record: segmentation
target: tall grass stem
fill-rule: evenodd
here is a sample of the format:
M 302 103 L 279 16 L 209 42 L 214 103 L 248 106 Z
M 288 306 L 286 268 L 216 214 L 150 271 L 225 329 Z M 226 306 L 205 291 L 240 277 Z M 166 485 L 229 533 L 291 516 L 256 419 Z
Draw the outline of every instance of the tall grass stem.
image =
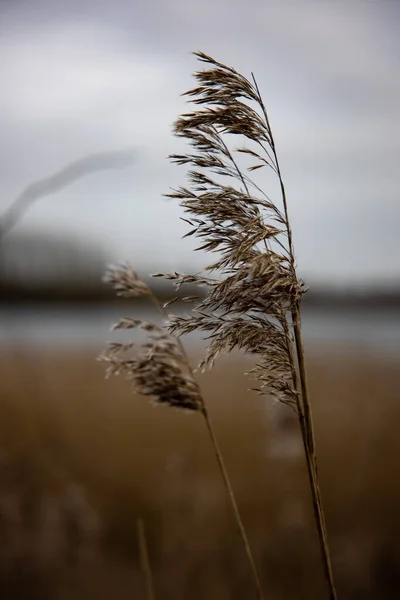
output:
M 145 596 L 146 600 L 155 600 L 155 596 L 152 573 L 149 556 L 144 524 L 142 519 L 138 519 L 137 524 L 137 534 L 139 553 L 141 569 L 142 570 L 145 589 Z
M 260 580 L 245 528 L 243 523 L 232 486 L 228 474 L 223 456 L 207 409 L 204 406 L 203 414 L 207 428 L 224 483 L 229 499 L 236 524 L 242 539 L 245 550 L 251 569 L 254 581 L 257 591 L 257 596 L 259 600 L 264 600 L 264 598 Z
M 326 528 L 325 518 L 319 484 L 314 431 L 312 413 L 307 380 L 304 347 L 301 332 L 300 304 L 298 301 L 292 311 L 292 322 L 300 382 L 302 406 L 298 405 L 298 413 L 306 460 L 314 513 L 320 545 L 324 571 L 329 590 L 330 600 L 336 600 L 337 596 L 334 581 Z M 290 260 L 293 273 L 295 273 L 295 261 L 291 227 L 289 218 L 286 194 L 281 172 L 273 134 L 266 108 L 264 104 L 256 81 L 253 74 L 253 79 L 258 96 L 260 106 L 263 113 L 270 138 L 270 144 L 276 167 L 276 172 L 278 176 L 285 216 Z
M 238 506 L 222 452 L 203 396 L 201 410 L 219 468 L 221 475 L 229 500 L 236 525 L 241 537 L 253 578 L 257 594 L 257 600 L 265 600 L 257 568 L 248 537 Z M 150 297 L 153 304 L 161 315 L 165 316 L 165 312 L 154 293 L 150 291 Z M 183 356 L 187 363 L 190 372 L 194 375 L 187 353 L 179 337 L 177 341 Z

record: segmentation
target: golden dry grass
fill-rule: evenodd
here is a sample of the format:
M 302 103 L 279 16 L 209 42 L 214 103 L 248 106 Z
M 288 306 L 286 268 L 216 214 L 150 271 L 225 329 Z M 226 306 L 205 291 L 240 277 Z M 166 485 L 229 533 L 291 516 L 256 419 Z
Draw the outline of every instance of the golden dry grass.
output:
M 251 580 L 202 421 L 198 415 L 152 407 L 144 400 L 130 395 L 127 382 L 117 379 L 104 381 L 103 366 L 94 360 L 96 351 L 32 351 L 8 348 L 1 352 L 0 477 L 0 598 L 145 598 L 137 548 L 136 522 L 139 517 L 145 521 L 157 598 L 176 600 L 204 598 L 219 600 L 251 597 Z M 400 558 L 399 528 L 400 480 L 397 473 L 400 442 L 398 434 L 400 369 L 394 360 L 372 357 L 356 351 L 325 353 L 310 348 L 309 369 L 323 495 L 340 598 L 398 598 Z M 203 376 L 201 383 L 216 426 L 268 597 L 275 599 L 310 599 L 324 597 L 317 541 L 310 506 L 304 462 L 301 452 L 283 453 L 299 441 L 296 423 L 271 412 L 268 401 L 246 391 L 243 360 L 238 357 L 221 361 L 214 371 Z

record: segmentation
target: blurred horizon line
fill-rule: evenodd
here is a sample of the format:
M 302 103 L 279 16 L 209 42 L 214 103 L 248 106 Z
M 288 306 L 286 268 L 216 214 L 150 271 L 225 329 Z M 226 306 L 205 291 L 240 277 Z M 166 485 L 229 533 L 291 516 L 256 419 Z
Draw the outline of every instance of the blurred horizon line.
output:
M 103 282 L 101 277 L 87 279 L 83 278 L 59 282 L 55 280 L 49 280 L 44 284 L 26 283 L 6 281 L 0 277 L 0 304 L 56 304 L 117 303 L 137 305 L 145 303 L 142 299 L 128 298 L 120 298 L 111 287 Z M 400 309 L 400 284 L 395 285 L 381 285 L 380 287 L 364 286 L 343 287 L 335 285 L 315 284 L 308 287 L 303 299 L 303 304 L 308 307 L 355 308 L 362 309 L 379 308 Z M 184 290 L 176 291 L 171 282 L 153 278 L 149 275 L 143 278 L 149 285 L 159 299 L 164 302 L 174 297 L 178 298 L 177 304 L 186 306 L 181 299 L 186 296 L 198 296 L 200 300 L 205 295 L 202 289 L 192 285 L 187 285 Z

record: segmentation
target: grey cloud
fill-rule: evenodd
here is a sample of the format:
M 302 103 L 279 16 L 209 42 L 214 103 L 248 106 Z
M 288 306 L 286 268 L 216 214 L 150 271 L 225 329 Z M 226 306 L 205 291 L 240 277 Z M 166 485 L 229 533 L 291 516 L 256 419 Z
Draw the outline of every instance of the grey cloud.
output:
M 394 21 L 399 15 L 398 2 L 277 1 L 273 2 L 205 0 L 200 4 L 174 0 L 148 3 L 115 1 L 111 3 L 84 0 L 65 2 L 39 0 L 34 3 L 15 2 L 4 17 L 0 74 L 10 82 L 0 98 L 0 126 L 7 143 L 0 148 L 1 203 L 26 184 L 91 151 L 133 144 L 138 147 L 139 163 L 132 174 L 98 174 L 61 193 L 57 206 L 45 201 L 27 217 L 27 227 L 40 223 L 57 226 L 60 217 L 74 227 L 90 229 L 111 242 L 119 255 L 148 252 L 161 240 L 171 262 L 182 254 L 178 236 L 182 231 L 178 208 L 167 205 L 160 195 L 183 180 L 184 172 L 170 167 L 164 157 L 178 146 L 169 131 L 172 121 L 184 105 L 178 94 L 192 85 L 191 72 L 198 67 L 188 52 L 199 48 L 247 73 L 254 70 L 268 105 L 288 187 L 300 261 L 304 261 L 304 269 L 322 276 L 325 261 L 337 278 L 352 270 L 356 276 L 373 276 L 380 268 L 379 259 L 390 266 L 392 277 L 400 273 L 400 259 L 393 253 L 400 224 L 398 159 L 400 155 L 400 85 L 397 74 L 400 46 Z M 373 253 L 370 248 L 371 234 L 375 240 Z M 385 226 L 387 214 L 393 227 Z

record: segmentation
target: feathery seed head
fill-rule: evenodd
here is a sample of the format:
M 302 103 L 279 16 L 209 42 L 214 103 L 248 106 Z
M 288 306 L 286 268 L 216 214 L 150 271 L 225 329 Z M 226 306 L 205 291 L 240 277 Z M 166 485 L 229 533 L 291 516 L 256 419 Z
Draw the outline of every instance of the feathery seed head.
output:
M 123 330 L 139 328 L 146 333 L 146 341 L 138 344 L 131 342 L 127 343 L 111 342 L 100 359 L 107 363 L 107 376 L 116 375 L 123 375 L 132 382 L 134 391 L 150 398 L 157 404 L 163 404 L 177 408 L 195 411 L 202 410 L 203 404 L 201 393 L 177 338 L 166 331 L 165 327 L 151 322 L 125 317 L 113 326 L 113 330 Z M 107 280 L 111 282 L 119 293 L 125 296 L 152 295 L 149 288 L 129 266 L 125 265 L 121 267 L 110 268 L 107 275 Z
M 109 266 L 103 279 L 104 283 L 110 283 L 114 288 L 117 294 L 117 295 L 125 297 L 136 297 L 150 294 L 149 293 L 149 288 L 139 277 L 136 271 L 135 271 L 128 265 L 122 265 L 118 266 Z
M 172 316 L 169 321 L 169 332 L 179 336 L 197 330 L 206 332 L 209 345 L 200 367 L 212 366 L 220 351 L 230 352 L 236 347 L 259 357 L 258 365 L 250 372 L 261 381 L 261 390 L 267 390 L 283 402 L 294 403 L 296 396 L 292 380 L 291 335 L 286 316 L 300 301 L 303 288 L 296 275 L 290 229 L 285 204 L 282 211 L 247 173 L 266 167 L 280 176 L 273 139 L 265 109 L 255 80 L 251 81 L 231 68 L 198 51 L 196 57 L 208 66 L 206 70 L 195 73 L 198 86 L 185 93 L 196 109 L 180 116 L 174 126 L 175 135 L 186 139 L 192 147 L 192 153 L 170 155 L 171 160 L 179 165 L 189 165 L 188 184 L 167 195 L 177 199 L 189 217 L 183 219 L 191 226 L 187 236 L 196 236 L 200 241 L 198 249 L 217 254 L 217 260 L 205 268 L 205 272 L 216 271 L 219 277 L 210 281 L 199 275 L 172 274 L 164 277 L 174 280 L 177 288 L 189 282 L 206 285 L 207 295 L 188 316 Z M 247 143 L 232 151 L 228 142 L 233 136 L 242 136 Z M 239 165 L 243 155 L 256 161 L 246 171 Z

